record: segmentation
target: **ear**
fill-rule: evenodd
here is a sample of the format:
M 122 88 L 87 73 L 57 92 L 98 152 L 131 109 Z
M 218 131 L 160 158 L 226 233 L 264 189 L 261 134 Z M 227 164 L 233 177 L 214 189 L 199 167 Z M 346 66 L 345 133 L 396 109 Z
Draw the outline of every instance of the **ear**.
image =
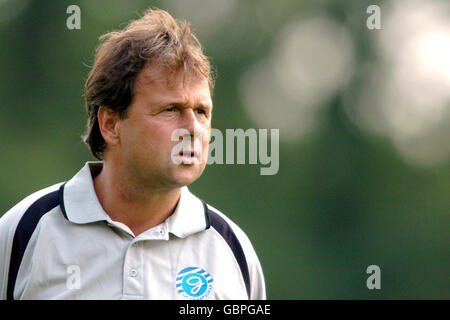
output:
M 104 139 L 107 144 L 112 146 L 116 145 L 120 142 L 119 129 L 118 131 L 119 116 L 111 109 L 103 106 L 98 109 L 97 115 L 100 131 Z

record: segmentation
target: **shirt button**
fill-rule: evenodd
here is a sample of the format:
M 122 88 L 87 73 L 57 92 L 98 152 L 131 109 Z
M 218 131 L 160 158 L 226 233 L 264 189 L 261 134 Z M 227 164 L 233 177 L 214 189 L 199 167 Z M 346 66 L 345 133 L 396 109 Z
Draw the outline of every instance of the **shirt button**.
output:
M 137 270 L 133 268 L 134 269 L 131 269 L 129 273 L 131 277 L 136 277 L 138 272 L 137 271 Z

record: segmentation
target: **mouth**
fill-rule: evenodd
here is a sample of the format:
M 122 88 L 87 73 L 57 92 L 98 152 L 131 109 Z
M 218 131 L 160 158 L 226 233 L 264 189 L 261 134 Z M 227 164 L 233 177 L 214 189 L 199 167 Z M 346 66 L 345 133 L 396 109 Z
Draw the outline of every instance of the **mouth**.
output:
M 193 151 L 180 151 L 178 155 L 181 156 L 185 157 L 189 157 L 193 158 L 196 157 L 196 153 Z
M 183 150 L 185 151 L 180 151 L 178 154 L 178 158 L 181 163 L 184 164 L 192 164 L 199 163 L 200 161 L 199 157 L 199 153 L 193 150 Z

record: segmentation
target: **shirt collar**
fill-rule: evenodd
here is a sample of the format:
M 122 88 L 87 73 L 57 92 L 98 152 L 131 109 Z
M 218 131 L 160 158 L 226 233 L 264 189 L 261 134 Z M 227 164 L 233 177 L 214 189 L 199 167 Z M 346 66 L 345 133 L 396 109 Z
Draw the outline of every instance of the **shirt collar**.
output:
M 102 161 L 91 161 L 86 163 L 82 169 L 70 180 L 61 189 L 60 194 L 62 205 L 62 210 L 65 217 L 73 223 L 80 224 L 84 224 L 102 221 L 110 221 L 110 217 L 103 209 L 96 195 L 93 182 L 93 178 L 100 173 L 103 165 Z M 183 238 L 195 233 L 205 230 L 209 228 L 209 221 L 204 202 L 191 193 L 186 186 L 181 189 L 181 195 L 173 214 L 166 219 L 169 232 L 178 237 Z

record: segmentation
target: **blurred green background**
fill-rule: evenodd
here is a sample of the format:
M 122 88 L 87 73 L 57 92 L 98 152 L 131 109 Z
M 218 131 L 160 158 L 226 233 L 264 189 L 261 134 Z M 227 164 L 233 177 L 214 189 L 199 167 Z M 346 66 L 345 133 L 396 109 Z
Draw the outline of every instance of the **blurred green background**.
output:
M 190 187 L 194 193 L 225 213 L 245 230 L 258 253 L 265 275 L 269 299 L 450 299 L 449 188 L 450 184 L 450 5 L 444 1 L 407 0 L 383 1 L 351 0 L 257 0 L 173 0 L 159 1 L 127 0 L 66 1 L 0 0 L 0 147 L 0 215 L 30 193 L 52 184 L 70 179 L 92 157 L 81 140 L 86 120 L 83 102 L 83 85 L 92 64 L 98 37 L 108 31 L 121 28 L 149 6 L 168 10 L 175 18 L 189 20 L 218 72 L 214 102 L 213 127 L 224 131 L 228 128 L 280 128 L 280 162 L 278 175 L 260 176 L 260 165 L 208 165 L 202 177 Z M 66 8 L 73 3 L 81 8 L 81 30 L 68 30 Z M 373 263 L 381 268 L 381 290 L 368 290 L 366 268 Z M 381 30 L 367 28 L 367 7 L 376 3 L 381 10 Z

